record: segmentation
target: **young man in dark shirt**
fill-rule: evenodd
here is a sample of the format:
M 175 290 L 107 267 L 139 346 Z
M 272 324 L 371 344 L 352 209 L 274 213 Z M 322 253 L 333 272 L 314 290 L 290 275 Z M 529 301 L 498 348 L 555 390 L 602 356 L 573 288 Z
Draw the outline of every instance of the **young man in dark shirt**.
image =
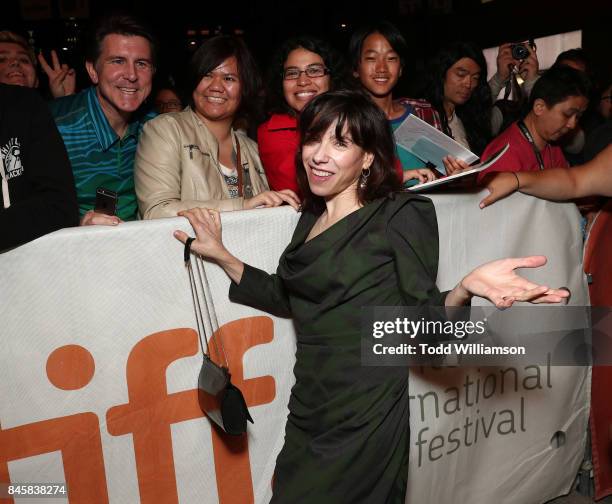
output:
M 0 84 L 0 174 L 2 186 L 0 204 L 0 251 L 17 246 L 60 228 L 78 225 L 78 213 L 74 180 L 64 145 L 46 104 L 35 90 L 19 86 Z

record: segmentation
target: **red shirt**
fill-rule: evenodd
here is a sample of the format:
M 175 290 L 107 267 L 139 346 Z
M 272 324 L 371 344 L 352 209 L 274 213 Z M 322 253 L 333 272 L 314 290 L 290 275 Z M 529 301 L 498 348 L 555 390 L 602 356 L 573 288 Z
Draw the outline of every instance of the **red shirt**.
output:
M 536 156 L 531 144 L 524 136 L 521 132 L 516 123 L 513 124 L 489 143 L 480 158 L 485 161 L 508 143 L 509 147 L 506 153 L 494 164 L 479 174 L 478 180 L 480 181 L 484 174 L 490 172 L 511 171 L 515 172 L 522 171 L 539 171 L 540 167 Z M 564 167 L 565 168 L 570 167 L 564 156 L 561 148 L 553 145 L 547 144 L 545 148 L 541 151 L 541 155 L 545 169 Z
M 273 114 L 268 120 L 259 126 L 257 134 L 259 153 L 270 188 L 276 191 L 288 189 L 298 192 L 295 163 L 295 155 L 299 145 L 299 139 L 297 129 L 297 118 L 284 114 Z

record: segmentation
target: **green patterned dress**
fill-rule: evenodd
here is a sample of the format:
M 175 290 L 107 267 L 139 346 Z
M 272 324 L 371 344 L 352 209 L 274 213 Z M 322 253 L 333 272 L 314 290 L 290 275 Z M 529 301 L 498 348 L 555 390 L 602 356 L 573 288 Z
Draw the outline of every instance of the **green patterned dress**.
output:
M 435 286 L 438 258 L 437 223 L 433 204 L 426 198 L 400 193 L 370 203 L 349 215 L 309 241 L 305 241 L 318 216 L 308 213 L 302 215 L 289 245 L 282 255 L 276 275 L 271 275 L 246 265 L 240 285 L 232 284 L 229 295 L 232 301 L 252 306 L 275 315 L 294 318 L 297 337 L 296 361 L 294 371 L 296 382 L 291 392 L 284 445 L 277 459 L 273 489 L 272 503 L 334 503 L 404 503 L 407 482 L 409 443 L 408 369 L 404 367 L 367 367 L 361 365 L 360 307 L 364 306 L 443 305 L 444 297 Z

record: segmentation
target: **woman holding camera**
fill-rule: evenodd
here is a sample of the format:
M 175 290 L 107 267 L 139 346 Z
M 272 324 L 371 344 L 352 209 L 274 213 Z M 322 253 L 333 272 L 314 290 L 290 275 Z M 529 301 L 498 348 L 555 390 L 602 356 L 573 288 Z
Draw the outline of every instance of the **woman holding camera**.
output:
M 242 133 L 233 129 L 232 124 L 239 114 L 248 112 L 257 95 L 260 81 L 255 63 L 245 44 L 238 37 L 218 36 L 205 41 L 192 57 L 191 68 L 193 90 L 190 106 L 183 111 L 161 115 L 145 124 L 140 138 L 135 163 L 135 183 L 140 213 L 144 219 L 176 216 L 179 211 L 198 206 L 227 211 L 279 205 L 287 203 L 297 208 L 299 201 L 292 191 L 269 191 L 255 142 Z
M 409 444 L 408 367 L 363 367 L 361 360 L 361 306 L 460 306 L 468 303 L 472 295 L 484 296 L 502 308 L 516 301 L 559 302 L 569 293 L 533 284 L 513 273 L 516 267 L 536 267 L 546 262 L 544 257 L 499 260 L 479 267 L 464 278 L 451 292 L 441 294 L 435 285 L 439 250 L 434 205 L 426 198 L 396 192 L 401 186 L 394 170 L 395 147 L 384 112 L 361 92 L 337 91 L 319 95 L 301 112 L 299 120 L 300 156 L 296 158 L 298 183 L 304 197 L 303 210 L 291 242 L 282 256 L 275 276 L 249 266 L 230 254 L 223 245 L 219 212 L 197 208 L 180 214 L 188 218 L 197 235 L 191 250 L 217 262 L 231 278 L 230 299 L 281 316 L 294 318 L 297 336 L 295 384 L 292 389 L 284 445 L 276 461 L 272 502 L 404 503 L 407 483 Z M 188 236 L 179 230 L 174 237 L 185 243 Z

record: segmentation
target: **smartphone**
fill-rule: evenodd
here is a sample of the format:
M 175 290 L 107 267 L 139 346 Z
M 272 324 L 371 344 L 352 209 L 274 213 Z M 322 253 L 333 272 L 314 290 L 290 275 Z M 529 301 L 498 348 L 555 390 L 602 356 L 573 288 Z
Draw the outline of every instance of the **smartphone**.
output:
M 116 213 L 118 198 L 117 193 L 111 190 L 102 187 L 98 187 L 96 191 L 95 212 L 104 214 L 109 215 L 115 215 Z

